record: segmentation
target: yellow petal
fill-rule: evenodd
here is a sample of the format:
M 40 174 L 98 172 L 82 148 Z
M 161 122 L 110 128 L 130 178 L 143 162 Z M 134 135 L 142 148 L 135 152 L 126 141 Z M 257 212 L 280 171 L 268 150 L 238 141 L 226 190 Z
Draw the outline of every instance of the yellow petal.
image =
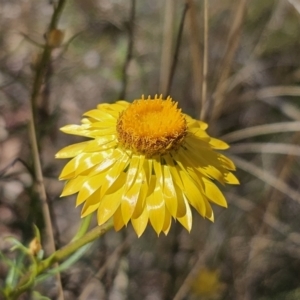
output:
M 211 148 L 217 149 L 224 150 L 229 148 L 229 145 L 226 143 L 218 139 L 212 138 L 210 138 L 209 144 L 213 147 Z
M 128 101 L 120 100 L 118 101 L 113 104 L 115 109 L 122 110 L 125 108 L 127 108 L 130 104 Z
M 96 165 L 100 164 L 103 160 L 103 153 L 99 152 L 95 152 L 97 153 L 89 153 L 84 155 L 80 160 L 75 170 L 75 176 L 77 176 Z
M 177 212 L 178 204 L 177 196 L 172 177 L 169 167 L 165 165 L 162 166 L 163 170 L 163 177 L 164 181 L 163 188 L 163 196 L 165 200 L 166 207 L 168 211 L 174 218 L 177 216 Z
M 225 183 L 229 184 L 238 185 L 240 184 L 239 180 L 235 177 L 235 175 L 230 172 L 226 173 L 225 174 Z
M 128 191 L 124 194 L 122 196 L 121 208 L 122 214 L 123 219 L 125 224 L 127 224 L 132 216 L 133 212 L 134 212 L 136 203 L 138 199 L 139 187 L 135 187 L 135 186 Z
M 200 128 L 203 130 L 206 130 L 208 128 L 208 124 L 202 121 L 198 120 L 197 121 L 198 123 Z
M 197 123 L 196 125 L 188 128 L 188 132 L 190 133 L 188 137 L 189 139 L 191 138 L 195 140 L 201 141 L 201 140 L 207 143 L 209 143 L 210 139 L 210 136 L 205 132 L 207 131 L 200 129 Z
M 97 191 L 87 198 L 85 202 L 81 212 L 81 216 L 82 218 L 85 217 L 90 214 L 94 212 L 94 211 L 98 209 L 100 202 L 100 192 L 98 189 Z
M 207 177 L 204 176 L 204 175 L 198 172 L 196 173 L 194 169 L 188 168 L 184 170 L 187 174 L 189 176 L 192 178 L 200 190 L 202 194 L 203 192 L 204 194 L 204 185 L 202 179 Z
M 126 173 L 121 171 L 118 177 L 113 183 L 107 190 L 105 193 L 105 194 L 109 195 L 114 193 L 118 190 L 126 188 L 125 187 L 126 177 Z
M 91 136 L 93 137 L 97 137 L 114 135 L 116 133 L 116 129 L 115 127 L 103 128 L 96 127 L 98 123 L 94 123 L 90 126 L 91 128 Z
M 156 176 L 158 182 L 156 183 L 160 184 L 161 188 L 163 187 L 163 178 L 162 169 L 161 165 L 162 167 L 160 160 L 156 159 L 153 159 L 153 164 L 154 172 Z
M 127 166 L 130 160 L 130 158 L 125 152 L 122 157 L 106 172 L 105 179 L 102 186 L 101 191 L 101 195 L 103 196 L 107 191 L 110 188 L 123 172 Z
M 127 224 L 130 219 L 131 218 L 136 207 L 137 202 L 139 198 L 139 196 L 141 189 L 141 185 L 143 184 L 141 179 L 137 179 L 134 184 L 130 189 L 126 191 L 125 188 L 127 187 L 124 188 L 124 192 L 122 196 L 121 207 L 122 214 L 125 224 Z
M 152 175 L 147 199 L 146 200 L 146 206 L 149 213 L 149 217 L 151 224 L 158 235 L 162 230 L 164 224 L 165 216 L 165 205 L 160 185 L 158 183 L 157 185 L 157 180 L 156 176 Z
M 76 206 L 80 205 L 82 203 L 89 197 L 97 190 L 100 188 L 103 182 L 105 175 L 106 174 L 102 173 L 87 179 L 81 187 L 77 197 Z M 100 195 L 99 197 L 99 202 L 100 200 Z
M 65 180 L 74 177 L 75 172 L 77 167 L 79 166 L 82 159 L 86 159 L 84 158 L 88 156 L 87 155 L 83 153 L 78 155 L 68 162 L 63 169 L 59 177 L 60 180 Z
M 208 127 L 207 123 L 206 123 L 202 121 L 196 120 L 192 118 L 188 115 L 185 115 L 186 118 L 189 126 L 188 125 L 189 129 L 191 127 L 195 127 L 199 128 L 198 127 L 203 130 L 207 129 Z
M 232 160 L 225 156 L 221 154 L 217 155 L 219 156 L 219 159 L 224 167 L 229 170 L 233 170 L 232 171 L 236 170 L 236 168 Z
M 84 118 L 81 120 L 82 128 L 84 127 L 85 128 L 90 128 L 90 126 L 92 123 L 94 121 L 89 118 Z
M 142 164 L 143 166 L 143 161 L 142 157 L 144 157 L 145 156 L 136 155 L 132 155 L 130 162 L 130 165 L 126 173 L 127 173 L 126 185 L 125 190 L 128 190 L 135 182 L 136 178 L 140 171 Z
M 175 191 L 176 189 L 177 201 L 177 211 L 176 218 L 184 217 L 183 216 L 187 214 L 186 210 L 185 197 L 183 191 L 184 190 L 180 188 L 176 185 L 174 185 Z
M 163 231 L 165 235 L 167 235 L 171 227 L 172 220 L 171 217 L 170 213 L 169 213 L 167 209 L 165 212 L 165 218 L 162 230 Z
M 214 222 L 214 214 L 212 209 L 211 206 L 208 201 L 205 201 L 206 209 L 206 215 L 205 217 L 211 221 Z
M 84 150 L 84 152 L 88 152 L 101 151 L 113 148 L 117 145 L 116 136 L 114 135 L 106 135 L 108 136 L 98 137 L 88 143 L 87 144 Z
M 65 185 L 61 194 L 60 197 L 67 196 L 78 192 L 83 184 L 87 179 L 87 177 L 85 176 L 79 176 L 73 179 L 68 180 Z
M 140 198 L 140 208 L 144 207 L 143 203 L 142 203 L 145 199 L 148 191 L 144 191 L 144 195 L 140 195 L 141 190 L 143 194 L 142 187 L 142 186 L 146 184 L 145 181 L 145 176 L 143 172 L 139 172 L 134 182 L 128 190 L 127 187 L 128 176 L 127 175 L 126 183 L 124 187 L 124 192 L 122 196 L 121 207 L 124 222 L 127 224 L 136 209 L 137 203 Z M 130 172 L 130 168 L 126 173 Z
M 126 101 L 117 101 L 116 103 L 110 104 L 106 103 L 102 103 L 98 105 L 97 106 L 98 109 L 105 110 L 107 114 L 108 113 L 117 118 L 119 115 L 119 113 L 130 105 L 130 103 Z
M 101 152 L 100 152 L 103 157 L 103 160 L 91 170 L 90 171 L 89 176 L 93 176 L 110 168 L 125 154 L 122 152 L 118 151 L 118 149 L 109 149 L 109 150 Z
M 94 109 L 82 114 L 85 116 L 90 117 L 96 120 L 104 122 L 104 121 L 106 122 L 110 121 L 116 123 L 116 118 L 113 117 L 103 110 L 98 109 Z
M 149 217 L 147 208 L 146 210 L 145 208 L 141 215 L 137 218 L 136 219 L 132 218 L 131 221 L 132 224 L 135 231 L 139 238 L 142 235 L 145 230 L 148 223 Z
M 164 155 L 164 159 L 166 160 L 167 164 L 168 165 L 172 175 L 173 182 L 179 186 L 179 188 L 183 189 L 183 184 L 181 179 L 179 175 L 175 166 L 173 158 L 169 155 Z
M 118 231 L 123 228 L 125 224 L 123 220 L 121 209 L 120 205 L 115 212 L 113 216 L 114 223 L 114 227 L 116 231 Z
M 63 132 L 69 134 L 75 135 L 88 137 L 92 137 L 93 135 L 93 133 L 89 130 L 90 126 L 90 124 L 84 124 L 80 125 L 67 125 L 59 129 Z
M 56 153 L 55 158 L 71 158 L 78 155 L 83 152 L 85 148 L 89 143 L 90 142 L 83 142 L 75 144 L 66 147 L 62 149 Z
M 205 177 L 202 174 L 198 172 L 196 173 L 194 168 L 189 167 L 191 163 L 191 162 L 187 155 L 188 155 L 188 151 L 182 150 L 183 151 L 178 151 L 178 164 L 181 168 L 182 170 L 186 171 L 191 178 L 198 184 L 201 189 L 202 192 L 204 188 L 204 186 L 202 183 L 201 178 Z
M 146 178 L 145 172 L 142 168 L 141 171 L 138 175 L 137 180 L 137 184 L 140 184 L 140 190 L 137 202 L 133 213 L 132 218 L 136 219 L 141 215 L 145 208 L 146 198 L 148 191 L 148 186 Z
M 184 193 L 185 194 L 188 201 L 198 212 L 200 215 L 205 216 L 206 214 L 206 209 L 203 195 L 200 190 L 199 186 L 196 185 L 192 178 L 188 176 L 186 172 L 182 170 L 178 170 L 182 179 L 184 186 L 183 194 Z
M 98 209 L 97 215 L 98 225 L 100 225 L 104 224 L 107 220 L 111 218 L 116 211 L 120 205 L 121 201 L 121 197 L 124 190 L 124 187 L 112 194 L 106 195 L 102 198 Z
M 192 215 L 190 207 L 185 197 L 184 201 L 186 209 L 186 213 L 183 217 L 179 217 L 177 218 L 180 223 L 190 232 L 192 227 Z
M 224 196 L 215 184 L 211 182 L 211 181 L 204 178 L 203 177 L 203 181 L 205 185 L 205 193 L 209 200 L 223 207 L 226 207 L 227 209 L 227 204 L 226 200 Z
M 185 156 L 182 152 L 187 151 L 184 149 L 180 149 L 177 154 L 178 159 L 180 159 L 180 157 L 185 157 L 185 158 L 188 163 L 188 167 L 194 168 L 196 170 L 202 174 L 214 179 L 217 179 L 219 182 L 224 183 L 224 176 L 223 172 L 224 170 L 220 163 L 219 163 L 216 155 L 213 151 L 207 152 L 206 151 L 194 152 L 198 150 L 196 149 L 192 150 L 188 144 L 187 146 L 188 152 Z
M 150 185 L 150 182 L 152 174 L 153 164 L 152 159 L 145 159 L 144 163 L 143 168 L 145 172 L 145 177 L 148 185 Z

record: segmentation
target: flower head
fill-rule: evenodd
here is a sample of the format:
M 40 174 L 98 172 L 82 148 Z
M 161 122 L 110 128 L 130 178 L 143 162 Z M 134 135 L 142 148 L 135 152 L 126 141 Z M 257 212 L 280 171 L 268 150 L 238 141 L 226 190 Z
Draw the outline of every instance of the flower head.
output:
M 60 180 L 67 180 L 61 196 L 65 196 L 78 193 L 76 205 L 84 204 L 80 215 L 84 217 L 96 211 L 99 225 L 103 224 L 113 216 L 115 229 L 119 230 L 130 221 L 138 236 L 142 235 L 149 221 L 158 235 L 161 231 L 167 234 L 171 226 L 172 218 L 179 221 L 189 232 L 192 226 L 191 205 L 201 215 L 213 221 L 214 217 L 210 202 L 227 207 L 226 200 L 214 182 L 218 181 L 222 184 L 238 184 L 238 179 L 229 171 L 236 170 L 233 162 L 223 155 L 213 150 L 229 148 L 227 144 L 210 136 L 206 133 L 207 125 L 203 122 L 195 120 L 181 112 L 169 96 L 165 101 L 160 96 L 153 99 L 139 99 L 131 103 L 120 101 L 113 104 L 99 104 L 96 109 L 86 112 L 82 121 L 81 125 L 68 125 L 60 129 L 65 133 L 83 136 L 91 139 L 90 140 L 65 147 L 56 154 L 56 158 L 72 158 L 63 169 L 60 175 Z
M 195 277 L 193 281 L 191 286 L 192 290 L 196 295 L 201 296 L 205 299 L 220 299 L 220 294 L 225 287 L 225 284 L 220 281 L 220 274 L 219 270 L 211 270 L 206 268 L 202 268 L 204 269 L 199 270 L 198 274 Z

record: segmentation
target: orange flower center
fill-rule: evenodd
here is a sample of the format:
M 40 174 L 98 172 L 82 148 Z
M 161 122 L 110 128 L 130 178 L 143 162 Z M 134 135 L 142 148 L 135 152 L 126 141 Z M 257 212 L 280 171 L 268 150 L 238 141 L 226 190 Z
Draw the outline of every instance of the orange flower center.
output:
M 143 99 L 135 100 L 129 107 L 120 114 L 117 123 L 117 131 L 119 142 L 127 149 L 129 149 L 137 153 L 146 155 L 148 157 L 164 154 L 172 150 L 178 149 L 187 134 L 187 123 L 185 118 L 180 109 L 177 108 L 177 103 L 172 101 L 173 100 L 169 97 L 164 101 L 160 95 L 159 99 L 156 95 L 154 99 Z

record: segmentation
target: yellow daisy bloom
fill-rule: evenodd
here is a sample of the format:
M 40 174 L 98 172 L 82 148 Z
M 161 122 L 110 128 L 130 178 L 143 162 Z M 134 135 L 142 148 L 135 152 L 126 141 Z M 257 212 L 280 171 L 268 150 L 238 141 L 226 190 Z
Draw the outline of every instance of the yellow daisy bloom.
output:
M 220 274 L 219 270 L 210 270 L 206 268 L 202 269 L 201 269 L 194 279 L 191 287 L 193 292 L 198 295 L 201 296 L 205 299 L 220 299 L 220 294 L 225 287 L 225 284 L 220 281 Z
M 76 205 L 84 204 L 80 215 L 84 217 L 96 211 L 99 226 L 113 217 L 115 230 L 119 230 L 130 221 L 138 236 L 142 235 L 149 221 L 158 235 L 162 232 L 167 234 L 171 226 L 172 218 L 179 221 L 189 232 L 192 227 L 192 219 L 191 206 L 201 215 L 213 221 L 214 217 L 210 201 L 227 208 L 226 200 L 214 182 L 216 180 L 223 184 L 239 184 L 238 179 L 229 171 L 236 170 L 233 162 L 223 155 L 214 151 L 214 149 L 227 149 L 228 145 L 222 141 L 210 137 L 206 132 L 208 126 L 204 122 L 195 120 L 181 112 L 176 103 L 169 97 L 165 100 L 160 96 L 153 99 L 143 97 L 131 103 L 120 101 L 113 104 L 99 104 L 96 109 L 86 112 L 80 125 L 67 125 L 61 129 L 64 133 L 88 137 L 90 140 L 65 147 L 56 154 L 56 158 L 72 158 L 65 166 L 60 175 L 60 180 L 67 180 L 61 196 L 67 196 L 78 192 Z

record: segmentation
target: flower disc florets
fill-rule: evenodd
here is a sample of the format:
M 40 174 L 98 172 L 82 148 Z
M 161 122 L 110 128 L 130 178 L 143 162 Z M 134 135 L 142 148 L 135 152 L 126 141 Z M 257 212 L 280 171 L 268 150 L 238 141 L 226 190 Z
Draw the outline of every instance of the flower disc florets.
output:
M 172 150 L 176 150 L 182 143 L 187 133 L 187 124 L 185 116 L 182 114 L 181 109 L 177 109 L 177 103 L 172 101 L 173 100 L 169 97 L 165 100 L 156 96 L 154 99 L 143 99 L 136 100 L 125 110 L 120 115 L 117 122 L 117 133 L 119 142 L 127 149 L 131 150 L 138 154 L 142 154 L 148 157 L 164 154 Z

